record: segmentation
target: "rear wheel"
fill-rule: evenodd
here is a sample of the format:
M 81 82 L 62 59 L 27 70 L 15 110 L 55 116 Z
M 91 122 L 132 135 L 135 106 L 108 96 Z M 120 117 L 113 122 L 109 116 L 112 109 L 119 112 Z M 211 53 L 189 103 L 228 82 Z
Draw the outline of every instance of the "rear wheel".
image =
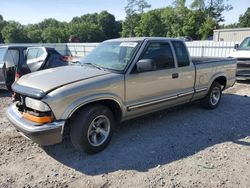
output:
M 207 95 L 204 99 L 201 100 L 201 104 L 204 108 L 209 109 L 214 109 L 218 106 L 221 99 L 222 93 L 221 86 L 218 82 L 214 82 L 211 87 Z
M 96 153 L 101 151 L 107 146 L 111 139 L 113 132 L 114 123 L 115 123 L 113 114 L 110 109 L 104 106 L 100 105 L 96 105 L 92 106 L 89 106 L 81 110 L 73 117 L 71 129 L 70 133 L 71 141 L 75 148 L 80 151 L 84 151 L 91 154 Z

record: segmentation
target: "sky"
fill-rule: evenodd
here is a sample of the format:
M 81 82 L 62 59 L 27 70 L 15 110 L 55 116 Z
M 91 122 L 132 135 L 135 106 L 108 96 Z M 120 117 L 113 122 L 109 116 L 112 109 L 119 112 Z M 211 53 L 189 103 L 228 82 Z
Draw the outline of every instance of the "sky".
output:
M 89 0 L 91 1 L 83 0 L 0 0 L 0 13 L 4 18 L 6 20 L 14 20 L 19 22 L 22 24 L 30 24 L 37 23 L 47 18 L 54 18 L 60 21 L 65 21 L 69 22 L 73 17 L 78 16 L 89 13 L 100 12 L 103 10 L 107 10 L 111 14 L 115 15 L 116 20 L 124 20 L 125 16 L 124 8 L 127 4 L 127 0 Z M 240 14 L 244 14 L 248 7 L 250 7 L 250 0 L 227 0 L 234 8 L 232 11 L 224 13 L 225 20 L 224 24 L 228 24 L 232 23 L 237 22 Z M 172 0 L 147 0 L 148 3 L 152 5 L 151 9 L 157 8 L 161 8 L 172 4 Z M 187 5 L 191 4 L 192 0 L 187 0 Z

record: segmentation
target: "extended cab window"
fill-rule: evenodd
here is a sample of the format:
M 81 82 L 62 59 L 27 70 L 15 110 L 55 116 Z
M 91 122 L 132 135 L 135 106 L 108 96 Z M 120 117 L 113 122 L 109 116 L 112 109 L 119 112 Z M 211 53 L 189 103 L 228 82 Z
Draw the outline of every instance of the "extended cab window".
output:
M 174 60 L 171 48 L 169 44 L 170 43 L 163 43 L 153 42 L 155 43 L 151 43 L 146 50 L 141 59 L 152 59 L 155 67 L 155 70 L 167 69 L 171 68 L 175 68 Z
M 172 45 L 173 44 L 177 59 L 178 64 L 178 68 L 179 67 L 189 66 L 190 63 L 188 53 L 186 48 L 184 44 L 182 43 L 184 42 L 176 41 L 172 41 Z

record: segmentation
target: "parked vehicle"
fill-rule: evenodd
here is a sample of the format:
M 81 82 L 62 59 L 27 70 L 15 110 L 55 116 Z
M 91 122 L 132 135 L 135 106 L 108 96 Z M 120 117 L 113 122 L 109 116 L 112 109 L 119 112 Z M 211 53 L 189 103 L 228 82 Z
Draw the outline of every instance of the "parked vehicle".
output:
M 9 90 L 11 90 L 11 86 L 15 80 L 15 76 L 20 77 L 23 75 L 33 72 L 41 70 L 55 67 L 68 65 L 67 59 L 53 48 L 43 47 L 38 47 L 20 46 L 10 45 L 8 46 L 1 46 L 0 49 L 0 86 L 5 87 Z
M 58 67 L 63 66 L 69 65 L 68 58 L 62 55 L 57 51 L 53 48 L 47 47 L 28 47 L 27 50 L 25 58 L 25 62 L 23 64 L 19 64 L 19 66 L 17 66 L 17 73 L 21 76 L 22 76 L 29 73 L 38 71 L 46 69 Z
M 237 62 L 237 71 L 236 76 L 237 74 L 237 79 L 250 79 L 250 37 L 246 37 L 240 45 L 236 44 L 235 47 L 236 51 L 234 51 L 231 55 L 230 53 L 230 57 L 236 58 Z
M 12 88 L 19 95 L 19 99 L 7 110 L 8 117 L 17 130 L 40 145 L 49 145 L 61 142 L 64 132 L 69 129 L 72 143 L 78 150 L 90 153 L 95 153 L 104 149 L 111 139 L 114 127 L 117 123 L 169 107 L 200 100 L 203 107 L 214 110 L 219 104 L 222 95 L 222 91 L 230 87 L 235 83 L 236 63 L 234 59 L 191 59 L 185 44 L 182 40 L 163 38 L 127 38 L 109 40 L 102 43 L 84 58 L 81 65 L 77 66 L 61 67 L 30 74 L 19 79 Z
M 177 38 L 186 42 L 190 42 L 193 41 L 192 37 L 188 36 L 182 36 Z
M 11 90 L 11 86 L 15 79 L 15 67 L 19 65 L 20 66 L 24 64 L 25 60 L 25 58 L 26 50 L 28 46 L 20 46 L 10 45 L 8 46 L 0 46 L 0 87 L 7 88 L 10 90 Z

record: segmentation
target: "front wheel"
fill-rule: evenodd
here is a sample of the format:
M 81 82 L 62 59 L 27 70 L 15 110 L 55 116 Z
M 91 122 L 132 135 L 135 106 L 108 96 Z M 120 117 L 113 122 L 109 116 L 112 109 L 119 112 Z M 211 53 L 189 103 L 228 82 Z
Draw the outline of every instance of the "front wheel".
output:
M 211 87 L 207 95 L 204 99 L 201 100 L 201 104 L 204 108 L 209 109 L 214 109 L 218 106 L 221 99 L 222 93 L 221 86 L 218 82 L 214 82 Z
M 113 129 L 115 121 L 113 114 L 110 109 L 104 106 L 100 105 L 92 105 L 94 106 L 89 106 L 81 110 L 74 116 L 72 120 L 72 124 L 70 133 L 71 141 L 75 148 L 80 151 L 84 151 L 91 154 L 96 153 L 101 151 L 107 146 L 111 139 L 113 133 Z

